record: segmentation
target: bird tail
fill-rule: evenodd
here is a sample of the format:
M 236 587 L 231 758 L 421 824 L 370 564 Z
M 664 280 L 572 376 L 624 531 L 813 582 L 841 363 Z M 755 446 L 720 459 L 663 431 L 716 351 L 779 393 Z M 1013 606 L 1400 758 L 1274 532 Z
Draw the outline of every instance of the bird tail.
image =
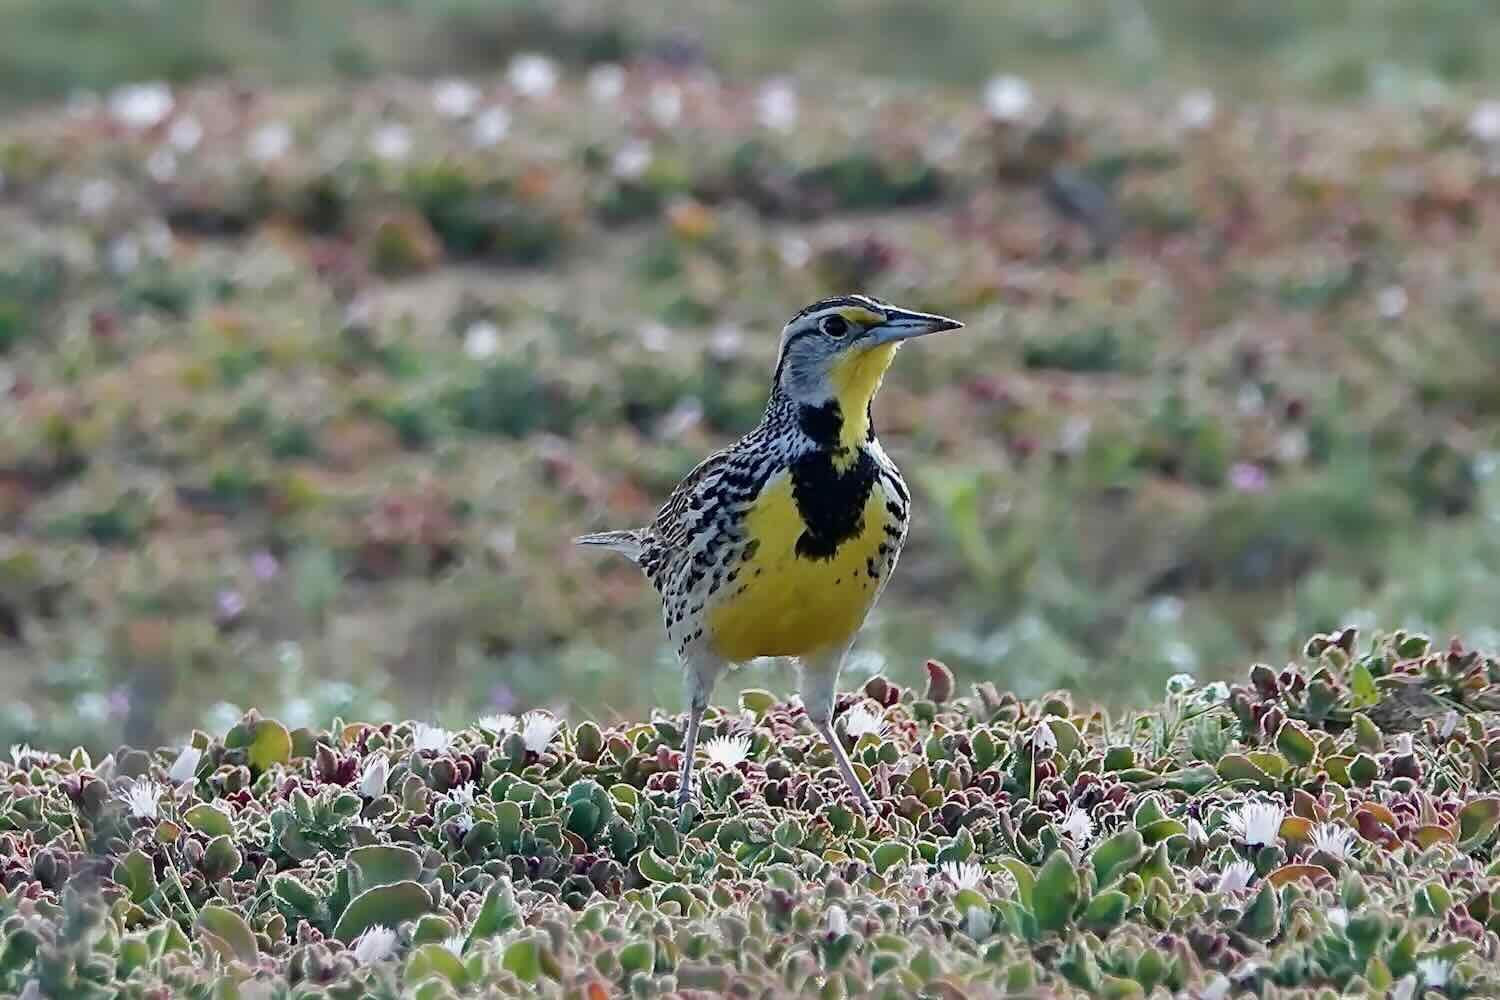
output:
M 587 534 L 574 539 L 575 544 L 602 547 L 618 552 L 637 564 L 641 561 L 643 550 L 642 531 L 633 529 L 609 531 Z

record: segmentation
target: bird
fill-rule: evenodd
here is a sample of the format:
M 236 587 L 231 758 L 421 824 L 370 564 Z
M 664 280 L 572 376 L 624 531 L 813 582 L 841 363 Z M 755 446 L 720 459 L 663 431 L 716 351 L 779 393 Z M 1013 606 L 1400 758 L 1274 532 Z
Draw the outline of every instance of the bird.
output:
M 873 817 L 877 813 L 831 726 L 838 676 L 856 634 L 888 582 L 906 538 L 911 509 L 910 489 L 877 438 L 871 404 L 900 345 L 912 339 L 963 327 L 961 322 L 944 316 L 905 309 L 861 293 L 819 300 L 797 312 L 782 329 L 768 402 L 760 422 L 735 443 L 707 457 L 684 477 L 647 527 L 582 534 L 574 542 L 618 552 L 638 565 L 660 596 L 666 633 L 682 665 L 688 714 L 677 800 L 679 808 L 692 801 L 695 756 L 701 722 L 716 680 L 729 668 L 760 657 L 789 657 L 797 661 L 802 705 L 813 727 L 831 748 L 835 763 L 860 808 Z

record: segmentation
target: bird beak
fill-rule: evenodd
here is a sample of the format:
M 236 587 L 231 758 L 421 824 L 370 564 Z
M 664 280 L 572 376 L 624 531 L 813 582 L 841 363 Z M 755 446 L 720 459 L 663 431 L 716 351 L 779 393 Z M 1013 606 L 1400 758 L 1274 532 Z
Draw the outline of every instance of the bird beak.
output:
M 885 322 L 869 330 L 869 346 L 878 346 L 902 341 L 930 334 L 962 328 L 964 323 L 943 316 L 898 309 L 888 309 Z

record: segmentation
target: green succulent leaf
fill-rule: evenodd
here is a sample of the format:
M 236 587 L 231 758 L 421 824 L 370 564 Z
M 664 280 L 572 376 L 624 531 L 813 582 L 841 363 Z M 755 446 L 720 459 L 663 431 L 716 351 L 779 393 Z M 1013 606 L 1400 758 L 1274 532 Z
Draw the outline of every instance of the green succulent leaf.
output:
M 1078 876 L 1072 861 L 1064 851 L 1058 850 L 1052 853 L 1038 874 L 1033 892 L 1032 909 L 1036 916 L 1038 924 L 1043 931 L 1059 931 L 1069 923 L 1082 895 Z
M 236 958 L 253 966 L 258 959 L 259 951 L 255 936 L 243 918 L 234 910 L 218 905 L 208 905 L 199 910 L 198 931 L 208 933 L 225 944 Z
M 380 885 L 361 892 L 352 899 L 339 918 L 334 930 L 334 937 L 347 944 L 351 942 L 368 928 L 377 924 L 393 928 L 407 920 L 413 920 L 433 910 L 432 898 L 422 886 L 412 880 Z

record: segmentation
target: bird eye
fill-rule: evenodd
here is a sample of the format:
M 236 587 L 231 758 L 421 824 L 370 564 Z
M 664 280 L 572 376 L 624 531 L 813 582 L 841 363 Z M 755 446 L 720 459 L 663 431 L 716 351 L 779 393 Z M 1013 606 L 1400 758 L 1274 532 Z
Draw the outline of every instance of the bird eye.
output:
M 837 338 L 844 336 L 848 332 L 849 323 L 839 315 L 832 315 L 820 320 L 820 329 L 826 335 Z

